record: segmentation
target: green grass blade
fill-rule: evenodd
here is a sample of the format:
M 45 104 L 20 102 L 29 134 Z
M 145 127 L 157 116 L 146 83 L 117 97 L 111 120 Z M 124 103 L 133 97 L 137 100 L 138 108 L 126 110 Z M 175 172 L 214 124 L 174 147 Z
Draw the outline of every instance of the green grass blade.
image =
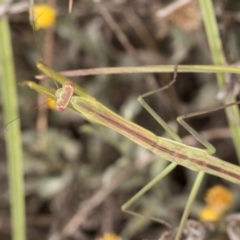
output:
M 122 67 L 115 67 L 97 68 L 77 70 L 59 72 L 62 74 L 61 78 L 67 77 L 86 76 L 94 75 L 123 74 L 148 73 L 165 73 L 174 72 L 176 65 L 150 65 L 152 66 Z M 240 74 L 240 67 L 238 66 L 211 65 L 178 65 L 178 73 L 233 73 Z M 38 65 L 40 70 L 44 72 L 52 79 L 51 71 L 47 70 L 49 68 L 42 68 L 43 65 L 39 60 Z M 36 78 L 40 80 L 45 78 L 45 75 L 37 75 Z M 62 81 L 57 81 L 60 83 Z
M 208 41 L 212 57 L 213 63 L 217 65 L 225 65 L 226 63 L 219 32 L 213 7 L 212 1 L 210 0 L 199 0 L 200 5 L 202 13 Z M 237 124 L 232 122 L 231 119 L 231 112 L 229 115 L 229 112 L 225 110 L 229 125 L 236 151 L 238 158 L 240 164 L 240 147 L 239 149 L 240 141 L 240 128 Z M 225 83 L 225 75 L 221 73 L 216 74 L 217 78 L 219 87 L 220 88 L 224 87 Z M 238 108 L 238 106 L 233 106 L 232 108 L 231 106 L 232 117 L 233 115 L 237 123 L 240 119 Z M 236 99 L 232 98 L 232 102 L 236 101 Z
M 11 212 L 12 230 L 12 240 L 26 240 L 25 217 L 24 186 L 22 159 L 21 136 L 19 120 L 12 122 L 9 126 L 7 130 L 5 130 L 5 136 L 7 151 L 9 179 L 10 185 Z M 8 22 L 6 18 L 1 18 L 0 21 L 0 76 L 1 96 L 2 96 L 4 124 L 8 123 L 19 115 L 18 110 L 18 103 L 13 59 L 10 34 Z
M 181 238 L 182 233 L 189 215 L 194 201 L 195 199 L 201 184 L 205 174 L 205 172 L 201 171 L 197 174 L 197 176 L 193 186 L 184 210 L 180 224 L 178 230 L 175 240 L 180 240 Z

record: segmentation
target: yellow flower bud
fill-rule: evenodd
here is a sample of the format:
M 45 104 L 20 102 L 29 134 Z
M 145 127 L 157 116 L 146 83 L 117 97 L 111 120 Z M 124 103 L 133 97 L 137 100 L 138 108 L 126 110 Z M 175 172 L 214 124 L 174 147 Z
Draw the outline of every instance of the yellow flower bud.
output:
M 33 11 L 35 24 L 35 29 L 48 28 L 54 25 L 56 16 L 57 15 L 56 10 L 49 5 L 45 4 L 35 4 L 34 7 Z

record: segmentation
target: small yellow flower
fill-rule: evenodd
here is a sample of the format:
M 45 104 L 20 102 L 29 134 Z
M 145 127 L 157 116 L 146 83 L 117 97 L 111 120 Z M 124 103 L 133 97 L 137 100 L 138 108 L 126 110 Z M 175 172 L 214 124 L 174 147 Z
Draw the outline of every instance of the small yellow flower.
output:
M 206 206 L 200 211 L 199 215 L 199 219 L 202 221 L 215 221 L 219 220 L 222 216 L 231 206 L 233 202 L 233 194 L 225 187 L 220 185 L 216 185 L 208 190 L 206 195 L 205 198 Z
M 206 205 L 217 213 L 221 215 L 222 214 L 227 210 L 229 209 L 233 202 L 233 194 L 225 187 L 220 185 L 216 185 L 208 190 L 205 198 L 206 204 Z
M 122 240 L 122 238 L 118 236 L 113 233 L 105 233 L 103 237 L 102 238 L 98 238 L 95 240 Z
M 37 30 L 43 28 L 48 28 L 54 25 L 56 16 L 57 15 L 56 10 L 49 5 L 47 4 L 35 4 L 33 10 L 35 25 L 35 27 Z
M 55 106 L 56 100 L 48 97 L 47 100 L 48 109 L 49 108 L 55 110 Z
M 214 210 L 209 207 L 206 207 L 202 208 L 199 214 L 199 219 L 202 221 L 215 221 L 219 220 L 220 216 L 219 214 L 214 211 Z

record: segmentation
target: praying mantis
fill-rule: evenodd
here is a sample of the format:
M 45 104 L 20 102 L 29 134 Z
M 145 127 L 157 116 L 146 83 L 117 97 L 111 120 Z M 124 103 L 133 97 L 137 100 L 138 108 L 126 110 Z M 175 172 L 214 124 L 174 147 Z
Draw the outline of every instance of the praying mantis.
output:
M 191 147 L 181 143 L 181 139 L 146 102 L 144 98 L 158 91 L 162 91 L 172 86 L 176 82 L 177 66 L 175 67 L 175 71 L 173 79 L 169 84 L 161 88 L 142 95 L 137 99 L 141 104 L 170 135 L 173 140 L 157 136 L 153 133 L 136 124 L 121 117 L 106 107 L 82 88 L 65 77 L 49 68 L 42 62 L 38 60 L 37 65 L 39 70 L 57 82 L 63 85 L 55 94 L 53 90 L 48 89 L 33 82 L 28 81 L 24 82 L 31 88 L 51 98 L 56 99 L 56 109 L 61 112 L 68 106 L 80 114 L 89 121 L 108 127 L 118 132 L 131 140 L 141 146 L 171 162 L 168 166 L 134 196 L 122 206 L 122 210 L 136 216 L 141 216 L 137 213 L 129 210 L 132 204 L 159 181 L 172 171 L 177 165 L 181 165 L 191 170 L 198 172 L 187 202 L 175 239 L 176 240 L 180 239 L 187 219 L 193 203 L 205 173 L 211 174 L 225 179 L 236 184 L 240 184 L 240 167 L 226 162 L 212 155 L 215 151 L 214 147 L 200 136 L 197 132 L 184 121 L 185 118 L 192 117 L 201 114 L 207 113 L 209 111 L 203 111 L 182 116 L 177 118 L 178 122 L 184 127 L 202 144 L 207 148 L 202 149 Z M 233 103 L 213 109 L 216 111 L 240 103 L 240 101 Z M 79 96 L 73 96 L 74 93 Z M 150 216 L 150 219 L 156 219 Z

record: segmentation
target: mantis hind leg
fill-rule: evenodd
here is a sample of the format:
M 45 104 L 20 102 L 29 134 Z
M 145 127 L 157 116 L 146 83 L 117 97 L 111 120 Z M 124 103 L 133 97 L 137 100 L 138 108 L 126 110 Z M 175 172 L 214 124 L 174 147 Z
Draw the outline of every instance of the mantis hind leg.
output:
M 170 135 L 175 141 L 181 142 L 181 139 L 176 132 L 174 132 L 164 120 L 148 105 L 144 99 L 146 97 L 157 92 L 163 91 L 167 89 L 173 85 L 176 81 L 177 73 L 177 65 L 175 68 L 174 76 L 171 82 L 167 85 L 159 89 L 152 91 L 140 96 L 138 100 L 141 104 L 154 118 Z M 128 210 L 133 203 L 138 199 L 147 191 L 151 188 L 164 177 L 172 171 L 177 165 L 176 163 L 172 163 L 168 166 L 150 182 L 144 187 L 126 203 L 122 206 L 122 210 L 135 216 L 139 216 L 144 217 L 139 214 L 130 210 Z M 178 228 L 177 234 L 175 240 L 179 240 L 181 236 L 192 205 L 194 201 L 200 185 L 204 176 L 204 172 L 199 172 L 196 179 L 192 189 L 189 197 L 183 214 L 181 220 L 180 224 Z M 165 221 L 154 218 L 155 217 L 144 216 L 148 218 L 161 223 L 167 225 Z

